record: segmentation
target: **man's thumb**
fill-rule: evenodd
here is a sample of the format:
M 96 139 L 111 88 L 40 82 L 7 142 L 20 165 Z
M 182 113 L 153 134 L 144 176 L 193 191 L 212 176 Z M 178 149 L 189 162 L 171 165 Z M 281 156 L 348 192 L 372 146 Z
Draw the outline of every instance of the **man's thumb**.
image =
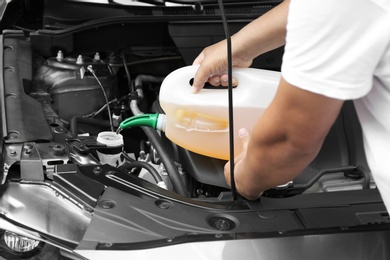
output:
M 243 149 L 245 149 L 246 151 L 249 142 L 250 136 L 249 132 L 246 128 L 243 128 L 239 129 L 238 135 L 242 143 L 243 147 Z

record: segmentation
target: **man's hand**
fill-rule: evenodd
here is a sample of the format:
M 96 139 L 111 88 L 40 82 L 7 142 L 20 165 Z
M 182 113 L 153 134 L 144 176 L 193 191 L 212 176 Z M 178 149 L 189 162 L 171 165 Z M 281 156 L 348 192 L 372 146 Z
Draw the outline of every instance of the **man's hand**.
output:
M 194 61 L 193 64 L 195 65 L 200 64 L 199 68 L 195 75 L 193 85 L 191 91 L 195 93 L 199 92 L 207 81 L 213 86 L 228 86 L 228 76 L 226 72 L 228 68 L 227 61 L 227 44 L 225 40 L 208 47 L 203 50 Z M 233 57 L 232 61 L 233 67 L 249 67 L 252 63 L 252 59 L 245 60 L 243 57 Z M 237 86 L 238 82 L 234 77 L 233 79 L 232 86 Z
M 245 171 L 241 170 L 244 168 L 245 164 L 245 158 L 247 154 L 247 151 L 250 138 L 250 134 L 247 129 L 243 128 L 241 128 L 238 133 L 238 135 L 242 143 L 242 149 L 241 153 L 234 158 L 234 171 L 235 177 L 238 176 L 245 174 Z M 247 199 L 254 200 L 260 197 L 262 193 L 263 192 L 259 192 L 256 197 L 247 193 L 247 188 L 240 185 L 236 186 L 236 187 L 239 194 L 247 198 Z M 231 162 L 230 161 L 225 164 L 224 169 L 224 174 L 226 181 L 229 186 L 231 186 L 231 173 L 230 169 L 231 165 L 230 166 Z
M 328 132 L 339 114 L 343 101 L 310 92 L 294 86 L 285 81 L 283 76 L 274 99 L 255 125 L 250 136 L 246 131 L 240 130 L 239 135 L 243 144 L 243 151 L 235 159 L 235 166 L 234 170 L 235 184 L 238 193 L 245 198 L 253 200 L 259 197 L 263 191 L 284 184 L 298 176 L 302 171 L 317 155 Z M 225 167 L 225 179 L 230 185 L 230 167 L 229 162 Z
M 232 47 L 232 67 L 247 68 L 252 64 L 254 58 L 262 54 L 279 47 L 285 44 L 286 29 L 288 8 L 290 0 L 286 0 L 265 14 L 250 23 L 231 37 Z M 226 86 L 228 82 L 226 73 L 227 69 L 227 41 L 224 40 L 204 49 L 192 63 L 200 66 L 195 76 L 192 90 L 193 94 L 199 92 L 207 81 L 213 86 L 217 86 L 221 85 Z M 237 81 L 233 80 L 233 85 L 237 85 Z

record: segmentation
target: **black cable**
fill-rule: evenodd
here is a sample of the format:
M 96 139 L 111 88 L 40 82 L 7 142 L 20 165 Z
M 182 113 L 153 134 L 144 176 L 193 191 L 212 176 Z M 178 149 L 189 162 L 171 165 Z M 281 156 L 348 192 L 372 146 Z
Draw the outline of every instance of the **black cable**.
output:
M 219 7 L 220 9 L 226 38 L 227 42 L 227 50 L 228 72 L 228 101 L 229 107 L 228 105 L 229 123 L 229 133 L 230 155 L 230 184 L 232 192 L 233 199 L 236 200 L 237 198 L 237 193 L 235 184 L 234 173 L 234 135 L 233 112 L 233 99 L 232 76 L 232 69 L 231 40 L 230 33 L 222 0 L 218 0 Z

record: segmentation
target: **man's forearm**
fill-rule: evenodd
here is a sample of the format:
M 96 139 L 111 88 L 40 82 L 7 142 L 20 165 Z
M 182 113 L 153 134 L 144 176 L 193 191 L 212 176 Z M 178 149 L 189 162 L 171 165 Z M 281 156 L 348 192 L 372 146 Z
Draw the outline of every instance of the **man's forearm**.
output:
M 238 51 L 237 56 L 244 57 L 242 56 L 252 59 L 264 53 L 282 46 L 285 44 L 286 29 L 288 9 L 290 0 L 286 0 L 268 12 L 246 26 L 234 35 L 233 36 L 233 49 Z
M 235 181 L 238 192 L 245 197 L 250 198 L 256 198 L 263 191 L 285 183 L 295 178 L 317 155 L 328 132 L 338 115 L 344 101 L 330 98 L 303 90 L 289 84 L 282 78 L 279 88 L 274 100 L 257 123 L 254 128 L 246 151 L 246 155 L 238 167 L 235 168 Z

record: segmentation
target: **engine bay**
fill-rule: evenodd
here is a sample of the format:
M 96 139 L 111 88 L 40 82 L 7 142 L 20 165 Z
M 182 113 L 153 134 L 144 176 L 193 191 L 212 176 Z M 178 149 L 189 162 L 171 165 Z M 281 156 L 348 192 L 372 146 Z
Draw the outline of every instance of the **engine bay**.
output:
M 133 48 L 97 51 L 93 45 L 88 52 L 70 51 L 78 42 L 62 47 L 56 45 L 41 47 L 42 35 L 31 35 L 29 40 L 17 35 L 13 35 L 4 39 L 5 80 L 11 82 L 5 93 L 5 105 L 7 134 L 5 138 L 8 153 L 17 155 L 6 157 L 5 163 L 9 169 L 4 173 L 3 182 L 14 175 L 20 175 L 22 179 L 45 180 L 58 164 L 101 165 L 97 153 L 103 149 L 109 149 L 97 141 L 98 134 L 105 131 L 115 131 L 123 120 L 139 113 L 164 113 L 158 102 L 159 88 L 165 76 L 174 70 L 187 64 L 180 58 L 180 52 L 172 47 L 165 49 L 131 50 Z M 172 191 L 195 198 L 200 197 L 218 197 L 220 193 L 229 190 L 222 173 L 225 161 L 196 154 L 186 150 L 170 142 L 164 135 L 153 130 L 139 127 L 126 130 L 122 132 L 124 139 L 124 158 L 118 167 L 127 168 L 125 161 L 129 162 L 137 161 L 141 164 L 148 164 L 157 170 L 152 174 L 143 168 L 134 170 L 132 174 L 153 183 L 164 178 L 165 185 Z M 370 176 L 361 164 L 349 160 L 357 160 L 348 146 L 346 120 L 353 120 L 353 105 L 348 104 L 329 135 L 319 155 L 298 180 L 269 192 L 269 196 L 289 196 L 305 192 L 319 192 L 360 189 L 370 184 Z M 39 165 L 41 160 L 43 168 L 32 178 L 24 171 L 24 167 L 35 164 Z M 333 177 L 314 187 L 313 185 L 321 175 L 342 172 L 343 176 Z M 49 42 L 70 42 L 67 38 L 77 38 L 73 33 L 57 41 L 58 36 L 51 36 Z M 21 172 L 13 171 L 12 167 L 15 163 L 15 158 L 20 158 Z M 38 156 L 34 161 L 29 154 L 34 151 Z M 173 171 L 176 177 L 171 177 L 166 164 Z M 357 136 L 359 125 L 355 123 L 355 131 Z M 46 56 L 47 49 L 51 50 L 51 56 Z
M 99 142 L 99 133 L 115 132 L 122 120 L 141 113 L 164 113 L 159 103 L 159 90 L 164 78 L 174 70 L 191 64 L 196 55 L 206 46 L 224 38 L 222 25 L 213 18 L 209 20 L 171 16 L 158 19 L 148 19 L 130 17 L 102 18 L 77 25 L 63 19 L 51 6 L 48 0 L 44 15 L 46 23 L 41 30 L 5 30 L 2 39 L 3 81 L 1 87 L 1 103 L 3 140 L 0 208 L 5 220 L 11 220 L 6 229 L 16 231 L 24 230 L 26 236 L 47 241 L 65 248 L 94 249 L 98 248 L 113 250 L 136 243 L 141 249 L 147 241 L 157 241 L 155 246 L 168 243 L 166 238 L 199 235 L 203 237 L 193 239 L 207 240 L 209 234 L 222 233 L 221 239 L 232 239 L 229 232 L 244 234 L 258 232 L 265 234 L 288 231 L 368 224 L 375 222 L 388 223 L 388 214 L 381 215 L 384 210 L 365 159 L 360 126 L 352 102 L 346 102 L 336 122 L 329 133 L 319 154 L 300 176 L 288 183 L 265 192 L 259 201 L 232 200 L 230 189 L 223 176 L 224 161 L 191 152 L 171 142 L 163 133 L 147 127 L 135 127 L 121 131 L 124 146 L 112 147 Z M 253 63 L 255 68 L 279 71 L 283 49 L 265 54 Z M 341 207 L 349 204 L 344 217 L 339 217 L 338 222 L 315 220 L 320 214 L 332 214 L 331 207 Z M 231 23 L 235 32 L 252 18 L 240 18 Z M 359 204 L 374 203 L 369 209 L 363 209 Z M 343 196 L 342 192 L 349 192 L 354 196 Z

